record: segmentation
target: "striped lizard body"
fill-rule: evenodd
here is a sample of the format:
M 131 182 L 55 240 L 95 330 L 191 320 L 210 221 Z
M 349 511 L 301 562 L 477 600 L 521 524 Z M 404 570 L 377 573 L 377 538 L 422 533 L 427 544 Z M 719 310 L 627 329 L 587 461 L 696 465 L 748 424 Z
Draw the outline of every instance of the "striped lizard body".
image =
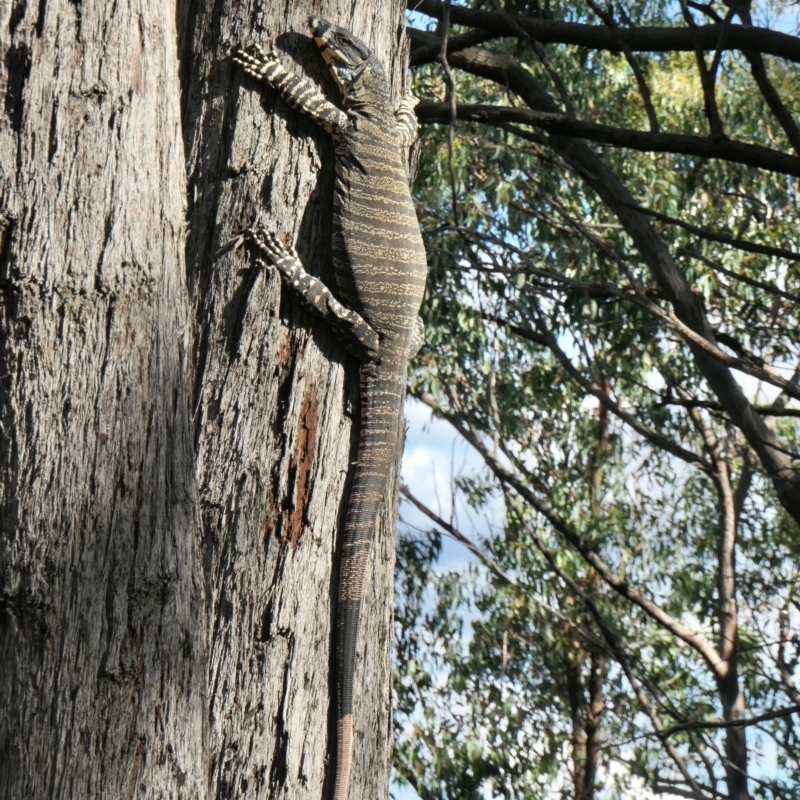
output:
M 412 142 L 417 131 L 412 102 L 406 97 L 396 112 L 392 109 L 386 75 L 375 55 L 348 31 L 323 19 L 311 18 L 309 28 L 342 93 L 344 110 L 330 103 L 306 77 L 285 70 L 274 51 L 237 51 L 234 58 L 248 73 L 276 88 L 289 105 L 305 113 L 333 135 L 336 156 L 335 175 L 333 255 L 337 295 L 305 271 L 294 249 L 284 247 L 275 236 L 252 230 L 248 233 L 260 257 L 272 263 L 302 300 L 327 319 L 360 362 L 361 412 L 357 462 L 348 504 L 340 563 L 336 626 L 336 681 L 337 745 L 334 800 L 346 800 L 352 760 L 354 663 L 359 620 L 376 520 L 397 448 L 408 361 L 422 345 L 422 328 L 418 313 L 424 291 L 427 269 L 424 249 L 403 163 L 403 148 Z

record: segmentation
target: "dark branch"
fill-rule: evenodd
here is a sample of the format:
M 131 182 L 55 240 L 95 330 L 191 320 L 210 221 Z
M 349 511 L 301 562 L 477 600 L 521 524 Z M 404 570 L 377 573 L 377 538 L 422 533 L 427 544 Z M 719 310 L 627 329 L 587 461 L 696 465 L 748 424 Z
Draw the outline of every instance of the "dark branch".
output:
M 415 496 L 405 485 L 401 485 L 399 493 L 415 506 L 433 522 L 454 539 L 463 545 L 480 560 L 501 583 L 508 586 L 516 585 L 516 580 L 510 576 L 492 559 L 456 528 L 438 515 Z
M 642 69 L 628 45 L 617 35 L 617 39 L 620 43 L 621 49 L 634 75 L 645 109 L 652 132 L 659 132 L 660 128 L 652 101 L 651 94 Z M 592 0 L 586 0 L 592 9 L 608 28 L 615 31 L 619 30 L 611 12 L 607 12 Z
M 702 408 L 714 412 L 725 412 L 721 404 L 714 402 L 694 399 L 690 400 L 684 400 L 677 398 L 668 398 L 657 404 L 657 407 L 670 406 L 677 406 L 689 408 L 695 407 Z M 754 411 L 764 416 L 775 417 L 800 417 L 800 408 L 775 408 L 772 405 L 768 406 L 754 406 Z
M 440 60 L 441 52 L 441 38 L 435 35 L 409 28 L 409 32 L 413 47 L 409 66 L 415 66 Z M 475 30 L 456 36 L 449 36 L 447 42 L 447 53 L 456 52 L 485 42 L 495 38 L 493 34 L 480 30 Z M 429 37 L 430 43 L 424 45 L 423 41 L 428 41 L 420 36 L 423 32 Z
M 601 578 L 615 591 L 638 606 L 657 623 L 690 646 L 703 658 L 713 675 L 719 679 L 726 675 L 729 667 L 719 656 L 711 644 L 700 634 L 696 634 L 679 620 L 674 618 L 653 600 L 647 592 L 632 586 L 621 576 L 599 555 L 591 544 L 586 542 L 578 531 L 512 471 L 502 464 L 488 451 L 480 437 L 470 428 L 468 420 L 460 413 L 445 410 L 427 396 L 415 392 L 416 397 L 433 409 L 451 424 L 465 440 L 475 448 L 489 468 L 500 481 L 513 488 L 515 492 L 548 521 L 581 556 L 586 562 L 596 569 Z
M 615 32 L 603 25 L 599 26 L 542 19 L 521 15 L 510 15 L 504 17 L 492 12 L 452 6 L 450 23 L 480 29 L 497 37 L 513 36 L 517 35 L 508 18 L 542 44 L 552 43 L 571 44 L 604 51 L 621 52 L 624 44 L 633 51 L 658 52 L 695 52 L 695 43 L 705 51 L 714 51 L 718 47 L 722 24 L 699 26 L 693 30 L 686 27 L 650 27 L 622 28 Z M 724 43 L 725 49 L 746 50 L 777 56 L 800 64 L 800 38 L 764 28 L 730 24 Z M 441 17 L 443 4 L 435 0 L 407 0 L 409 8 L 435 18 Z M 423 63 L 412 56 L 412 65 Z M 435 60 L 436 54 L 427 60 Z
M 679 329 L 687 341 L 695 362 L 719 401 L 723 404 L 733 424 L 740 429 L 759 457 L 776 490 L 781 504 L 800 523 L 800 475 L 774 434 L 754 410 L 731 372 L 732 367 L 753 374 L 766 375 L 765 371 L 728 356 L 716 346 L 712 329 L 701 300 L 697 297 L 663 241 L 643 214 L 631 208 L 637 204 L 629 190 L 603 160 L 580 139 L 555 134 L 550 136 L 548 144 L 576 174 L 586 181 L 615 214 L 633 241 L 665 297 L 673 305 L 674 313 L 668 313 L 642 296 L 637 296 L 636 301 L 646 303 L 650 311 Z M 553 100 L 536 78 L 512 58 L 481 49 L 473 48 L 450 55 L 450 64 L 477 76 L 494 81 L 516 93 L 531 110 L 551 114 L 558 113 Z M 770 370 L 768 380 L 791 393 L 789 383 Z
M 773 719 L 789 716 L 800 712 L 800 705 L 795 705 L 762 714 L 748 719 L 738 719 L 714 721 L 695 721 L 680 723 L 664 729 L 659 735 L 670 735 L 678 732 L 697 729 L 714 729 L 738 727 L 745 727 Z
M 639 211 L 661 221 L 676 225 L 707 240 L 725 244 L 743 251 L 796 261 L 800 261 L 800 253 L 791 250 L 753 243 L 742 239 L 712 232 L 659 212 L 638 205 L 634 207 Z
M 584 376 L 574 365 L 564 351 L 560 348 L 556 339 L 537 315 L 534 319 L 538 332 L 517 325 L 509 325 L 509 330 L 519 336 L 544 345 L 552 352 L 572 379 L 585 391 L 594 397 L 614 414 L 643 437 L 657 446 L 706 472 L 711 472 L 708 463 L 700 456 L 680 446 L 659 432 L 647 425 L 616 403 L 600 385 Z
M 773 114 L 781 126 L 796 154 L 800 155 L 800 129 L 769 79 L 764 60 L 761 54 L 745 50 L 744 54 L 750 64 L 753 77 L 761 93 Z
M 725 38 L 725 34 L 733 15 L 729 10 L 721 29 L 711 69 L 705 64 L 704 49 L 696 37 L 697 26 L 686 4 L 686 0 L 681 0 L 681 7 L 684 18 L 693 34 L 694 50 L 701 82 L 705 112 L 709 125 L 712 137 L 719 140 L 724 139 L 724 133 L 715 97 L 715 88 L 716 74 L 720 61 Z
M 745 275 L 735 272 L 724 267 L 716 261 L 708 258 L 699 252 L 690 248 L 681 248 L 676 252 L 692 257 L 705 264 L 711 269 L 733 279 L 760 289 L 769 293 L 783 298 L 793 303 L 800 303 L 800 296 L 798 296 L 782 290 L 769 283 L 757 280 Z
M 646 152 L 664 152 L 725 160 L 763 169 L 800 177 L 800 158 L 768 148 L 727 139 L 624 129 L 572 118 L 558 112 L 552 113 L 513 107 L 471 104 L 458 104 L 457 119 L 493 124 L 513 122 L 531 125 L 553 134 L 584 139 L 603 144 Z M 450 119 L 450 104 L 422 101 L 416 107 L 417 118 L 423 123 L 448 123 Z
M 790 143 L 796 154 L 800 155 L 800 130 L 789 109 L 784 105 L 777 91 L 770 81 L 764 60 L 761 53 L 745 50 L 743 54 L 749 63 L 753 77 L 761 93 L 773 114 L 783 129 Z M 737 5 L 737 11 L 743 23 L 747 26 L 752 24 L 751 16 L 746 4 Z

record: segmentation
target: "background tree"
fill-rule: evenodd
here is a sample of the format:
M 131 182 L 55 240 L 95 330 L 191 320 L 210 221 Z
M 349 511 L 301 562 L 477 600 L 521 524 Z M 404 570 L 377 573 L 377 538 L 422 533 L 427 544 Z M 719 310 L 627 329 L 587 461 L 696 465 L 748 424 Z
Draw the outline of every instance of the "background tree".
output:
M 397 770 L 423 797 L 506 796 L 595 798 L 642 791 L 692 798 L 794 797 L 798 783 L 798 586 L 800 495 L 797 455 L 800 352 L 797 346 L 800 39 L 770 28 L 772 14 L 788 13 L 788 7 L 685 3 L 449 3 L 414 2 L 413 60 L 420 121 L 448 127 L 425 127 L 417 198 L 429 245 L 428 343 L 415 374 L 414 395 L 447 421 L 484 461 L 485 472 L 462 476 L 455 485 L 462 501 L 480 511 L 491 496 L 503 496 L 505 523 L 476 544 L 481 567 L 464 576 L 434 569 L 438 544 L 412 535 L 403 545 L 398 599 Z M 465 539 L 455 523 L 419 500 L 412 485 L 407 494 L 444 532 Z M 757 765 L 771 751 L 778 766 L 764 774 Z
M 399 3 L 296 1 L 290 11 L 270 3 L 34 2 L 0 2 L 3 110 L 0 115 L 0 509 L 2 588 L 0 607 L 0 796 L 5 798 L 172 797 L 322 797 L 329 773 L 331 600 L 335 595 L 336 534 L 348 467 L 358 387 L 352 365 L 326 328 L 285 299 L 276 274 L 258 269 L 234 240 L 255 219 L 295 241 L 309 267 L 329 280 L 333 157 L 330 138 L 232 65 L 233 47 L 272 39 L 335 96 L 336 90 L 306 30 L 310 14 L 324 14 L 366 38 L 388 66 L 404 63 L 403 10 Z M 390 755 L 389 690 L 394 503 L 386 502 L 362 622 L 355 762 L 350 798 L 387 796 Z M 399 98 L 404 69 L 391 73 Z

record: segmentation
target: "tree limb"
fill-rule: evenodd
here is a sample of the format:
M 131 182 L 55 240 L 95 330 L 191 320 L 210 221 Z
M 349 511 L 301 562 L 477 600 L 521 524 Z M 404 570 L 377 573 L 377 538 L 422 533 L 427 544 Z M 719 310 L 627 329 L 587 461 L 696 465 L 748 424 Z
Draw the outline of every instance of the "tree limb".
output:
M 740 719 L 708 721 L 692 721 L 677 724 L 664 729 L 663 734 L 670 735 L 679 732 L 700 729 L 717 729 L 739 727 L 745 727 L 773 719 L 785 717 L 794 714 L 800 714 L 800 704 L 768 712 L 754 717 Z
M 509 586 L 517 585 L 517 581 L 506 573 L 496 562 L 487 555 L 456 528 L 438 515 L 424 504 L 412 493 L 406 485 L 402 484 L 400 488 L 400 494 L 404 497 L 451 537 L 463 545 L 484 564 L 491 573 L 495 575 L 502 584 Z
M 550 523 L 582 557 L 585 561 L 595 568 L 603 580 L 619 594 L 638 606 L 657 623 L 690 646 L 702 657 L 716 678 L 724 677 L 727 670 L 727 662 L 720 658 L 713 647 L 704 637 L 695 633 L 681 622 L 670 615 L 642 591 L 629 585 L 625 579 L 619 576 L 601 556 L 584 541 L 579 532 L 554 510 L 547 501 L 540 497 L 490 453 L 479 436 L 470 427 L 462 414 L 443 409 L 426 395 L 415 394 L 418 399 L 441 414 L 481 456 L 486 464 L 498 479 L 512 487 L 518 494 Z
M 675 319 L 693 334 L 688 343 L 696 364 L 733 423 L 739 428 L 758 455 L 763 466 L 772 481 L 781 504 L 796 521 L 800 522 L 800 475 L 775 436 L 754 410 L 728 367 L 734 366 L 714 344 L 714 336 L 700 298 L 696 296 L 667 248 L 644 215 L 630 208 L 636 203 L 625 185 L 583 141 L 551 134 L 549 144 L 573 170 L 590 185 L 616 215 L 633 241 L 662 291 L 675 310 Z M 451 55 L 451 65 L 506 86 L 517 94 L 533 110 L 552 114 L 556 106 L 547 92 L 527 70 L 507 56 L 474 48 Z
M 603 25 L 599 26 L 543 19 L 522 15 L 510 15 L 518 25 L 542 44 L 553 43 L 570 44 L 612 52 L 621 52 L 623 43 L 633 51 L 660 52 L 695 52 L 695 43 L 705 51 L 715 50 L 719 43 L 721 24 L 698 26 L 694 31 L 684 27 L 654 27 L 621 28 L 616 33 Z M 724 44 L 725 49 L 748 50 L 781 57 L 800 64 L 800 40 L 788 34 L 753 26 L 731 25 Z M 477 28 L 498 37 L 517 35 L 508 20 L 492 12 L 453 6 L 450 19 L 453 24 Z M 440 18 L 444 4 L 436 0 L 408 0 L 408 8 L 435 18 Z M 412 65 L 418 64 L 412 53 Z
M 457 119 L 492 124 L 511 122 L 531 125 L 553 134 L 584 139 L 602 144 L 645 152 L 663 152 L 723 160 L 800 177 L 800 157 L 781 152 L 759 145 L 750 144 L 729 139 L 626 129 L 573 118 L 558 112 L 546 112 L 530 109 L 478 104 L 457 104 Z M 420 123 L 447 123 L 450 119 L 450 104 L 422 101 L 415 108 Z M 458 54 L 451 57 L 451 63 L 455 63 Z
M 565 370 L 577 384 L 630 427 L 653 444 L 678 457 L 690 465 L 698 467 L 705 472 L 710 473 L 711 469 L 708 463 L 700 456 L 682 447 L 621 408 L 599 385 L 585 377 L 573 364 L 542 320 L 536 315 L 533 322 L 539 331 L 538 335 L 521 327 L 513 326 L 512 331 L 526 338 L 543 343 L 550 349 Z
M 767 104 L 784 131 L 790 143 L 796 154 L 800 155 L 800 130 L 791 113 L 781 100 L 779 95 L 769 79 L 763 57 L 761 53 L 744 49 L 743 54 L 750 65 L 753 77 Z M 735 8 L 745 26 L 753 25 L 747 4 L 740 4 Z
M 734 237 L 709 231 L 679 219 L 639 205 L 634 205 L 634 209 L 642 213 L 664 222 L 678 226 L 707 240 L 725 244 L 743 251 L 796 261 L 800 261 L 800 252 L 749 242 L 738 237 Z
M 618 34 L 616 37 L 620 44 L 621 49 L 635 77 L 648 119 L 651 131 L 656 133 L 660 130 L 651 95 L 642 69 L 631 50 L 631 49 Z M 595 13 L 604 23 L 608 28 L 615 31 L 619 30 L 612 13 L 604 10 L 593 0 L 586 0 Z
M 583 601 L 601 632 L 611 655 L 619 663 L 645 712 L 650 719 L 657 736 L 690 787 L 705 799 L 700 786 L 695 780 L 688 769 L 684 760 L 665 734 L 655 709 L 643 690 L 640 681 L 634 673 L 627 656 L 614 631 L 606 624 L 597 606 L 589 596 L 568 573 L 560 567 L 554 556 L 545 546 L 541 538 L 535 530 L 526 524 L 528 532 L 537 548 L 547 561 L 551 568 Z M 525 524 L 524 519 L 513 503 L 509 506 L 521 523 Z

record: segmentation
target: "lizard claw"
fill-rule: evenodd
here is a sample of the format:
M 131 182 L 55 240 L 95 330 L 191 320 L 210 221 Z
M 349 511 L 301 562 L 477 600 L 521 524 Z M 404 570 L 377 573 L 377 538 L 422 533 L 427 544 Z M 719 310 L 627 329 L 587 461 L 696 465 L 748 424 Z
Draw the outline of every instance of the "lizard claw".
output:
M 270 41 L 266 50 L 257 43 L 254 43 L 252 46 L 260 58 L 266 61 L 278 61 L 279 55 L 275 47 L 274 43 Z

